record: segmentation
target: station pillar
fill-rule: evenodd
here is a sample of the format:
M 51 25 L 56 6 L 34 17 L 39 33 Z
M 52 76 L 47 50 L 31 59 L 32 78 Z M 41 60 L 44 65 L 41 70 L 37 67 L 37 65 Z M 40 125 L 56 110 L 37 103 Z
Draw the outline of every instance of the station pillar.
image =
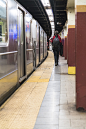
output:
M 64 56 L 66 60 L 67 58 L 67 24 L 65 24 L 64 29 L 64 49 L 63 47 L 64 51 Z
M 75 74 L 75 68 L 76 70 L 75 63 L 75 7 L 71 7 L 73 8 L 68 8 L 68 13 L 67 11 L 68 17 L 68 24 L 67 28 L 68 26 L 68 32 L 67 41 L 68 51 L 67 49 L 68 52 L 67 57 L 68 55 L 67 59 L 68 67 L 68 74 Z
M 81 109 L 79 108 L 86 110 L 86 0 L 75 0 L 76 14 L 76 19 L 75 23 L 76 29 L 76 109 Z
M 61 37 L 63 48 L 63 55 L 61 56 L 64 56 L 64 31 L 63 29 L 61 33 Z

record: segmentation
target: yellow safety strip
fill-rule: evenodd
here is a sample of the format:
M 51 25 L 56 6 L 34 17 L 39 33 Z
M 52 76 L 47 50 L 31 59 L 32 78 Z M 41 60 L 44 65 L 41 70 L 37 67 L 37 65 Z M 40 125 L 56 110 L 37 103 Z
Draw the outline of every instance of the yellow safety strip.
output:
M 75 25 L 68 25 L 68 29 L 71 28 L 75 28 Z
M 86 12 L 86 5 L 77 5 L 76 8 L 76 12 Z
M 75 76 L 76 72 L 76 67 L 68 67 L 68 74 L 74 74 Z
M 41 79 L 40 80 L 41 76 L 33 76 L 26 82 L 49 82 L 49 78 L 45 79 Z

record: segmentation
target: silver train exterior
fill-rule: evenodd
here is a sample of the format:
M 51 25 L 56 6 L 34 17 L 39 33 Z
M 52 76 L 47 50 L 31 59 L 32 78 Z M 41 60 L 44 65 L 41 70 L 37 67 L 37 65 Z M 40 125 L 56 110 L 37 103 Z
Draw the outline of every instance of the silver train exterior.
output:
M 33 18 L 29 12 L 16 1 L 14 0 L 0 0 L 0 105 L 18 88 L 20 83 L 30 75 L 33 70 L 44 60 L 47 55 L 47 35 L 37 21 L 34 19 Z

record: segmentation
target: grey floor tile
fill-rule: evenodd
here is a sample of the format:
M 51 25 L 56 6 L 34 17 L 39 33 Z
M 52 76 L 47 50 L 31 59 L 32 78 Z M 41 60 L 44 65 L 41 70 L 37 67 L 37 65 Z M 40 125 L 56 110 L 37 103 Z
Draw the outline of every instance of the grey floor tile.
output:
M 53 85 L 51 84 L 55 85 L 59 85 L 58 84 L 60 85 L 60 81 L 49 81 L 48 85 Z
M 35 124 L 34 129 L 58 129 L 58 124 L 59 114 L 60 106 L 59 108 L 60 98 L 60 89 L 61 89 L 60 85 L 61 81 L 60 83 L 61 79 L 60 73 L 61 69 L 60 71 L 60 66 L 56 66 L 58 67 L 54 67 L 52 73 L 50 80 L 48 84 L 48 85 L 43 101 L 41 105 L 40 110 L 38 114 L 38 116 Z
M 47 102 L 45 101 L 51 102 L 55 102 L 53 101 L 57 102 L 55 101 L 60 101 L 60 97 L 59 96 L 53 97 L 51 97 L 45 96 L 43 100 L 43 102 Z
M 54 83 L 48 84 L 48 87 L 46 88 L 53 88 L 51 89 L 56 88 L 60 88 L 60 83 L 56 82 L 58 83 Z
M 61 88 L 59 83 L 59 85 L 55 85 L 51 84 L 53 85 L 48 85 L 47 89 L 60 89 Z
M 55 101 L 60 101 L 60 98 L 59 97 L 55 98 L 56 97 L 52 98 L 54 97 L 48 98 L 49 97 L 44 97 L 43 102 L 47 102 L 46 101 L 53 103 L 54 101 L 57 102 Z
M 56 74 L 60 74 L 62 72 L 58 69 L 60 68 L 55 68 L 57 69 L 53 69 L 52 74 L 55 73 Z
M 36 123 L 36 125 L 42 125 L 40 124 L 44 125 L 48 125 L 47 124 L 51 125 L 56 124 L 54 125 L 58 125 L 58 118 L 53 118 L 55 119 L 51 118 L 37 118 Z
M 49 84 L 48 82 L 49 85 L 52 81 L 52 83 L 55 82 L 59 83 L 60 85 L 60 80 L 49 80 Z
M 56 89 L 58 88 L 52 88 L 54 89 L 49 88 L 45 91 L 48 93 L 49 92 L 60 92 L 60 88 Z
M 56 78 L 52 77 L 54 78 L 50 78 L 50 81 L 59 81 L 61 79 Z
M 54 97 L 60 95 L 60 92 L 59 91 L 55 92 L 51 91 L 53 92 L 50 91 L 48 92 L 47 93 L 46 91 L 45 96 L 50 96 Z
M 48 85 L 48 89 L 50 86 L 51 88 L 56 87 L 60 87 L 60 81 L 49 81 Z
M 60 70 L 55 70 L 57 71 L 53 70 L 52 73 L 53 74 L 60 74 L 61 73 Z
M 58 78 L 59 76 L 61 79 L 61 75 L 60 74 L 52 73 L 51 76 L 54 76 Z
M 59 129 L 58 126 L 59 125 L 35 125 L 34 129 Z
M 46 107 L 54 107 L 58 106 L 60 102 L 58 101 L 52 102 L 48 102 L 46 101 L 42 103 L 41 106 Z
M 51 107 L 42 107 L 41 105 L 40 110 L 40 112 L 59 112 L 59 106 Z
M 53 101 L 51 100 L 55 101 L 53 100 L 58 101 L 60 99 L 59 95 L 55 96 L 51 97 L 53 96 L 48 96 L 46 95 L 43 100 L 44 101 Z
M 48 87 L 46 91 L 47 92 L 53 91 L 54 92 L 60 91 L 60 87 L 58 86 L 56 87 Z
M 49 111 L 51 112 L 47 112 L 43 111 L 45 112 L 39 112 L 38 117 L 39 119 L 39 117 L 44 118 L 48 117 L 49 118 L 58 118 L 59 116 L 59 111 L 57 112 L 53 112 Z
M 52 72 L 51 76 L 61 77 L 61 75 L 57 73 L 53 72 Z

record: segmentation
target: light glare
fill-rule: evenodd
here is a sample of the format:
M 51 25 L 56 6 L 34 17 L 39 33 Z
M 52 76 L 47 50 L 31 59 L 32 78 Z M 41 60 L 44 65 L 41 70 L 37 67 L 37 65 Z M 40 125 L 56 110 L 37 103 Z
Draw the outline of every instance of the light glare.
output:
M 4 2 L 0 0 L 0 6 L 5 7 L 6 7 L 5 3 L 2 3 Z

